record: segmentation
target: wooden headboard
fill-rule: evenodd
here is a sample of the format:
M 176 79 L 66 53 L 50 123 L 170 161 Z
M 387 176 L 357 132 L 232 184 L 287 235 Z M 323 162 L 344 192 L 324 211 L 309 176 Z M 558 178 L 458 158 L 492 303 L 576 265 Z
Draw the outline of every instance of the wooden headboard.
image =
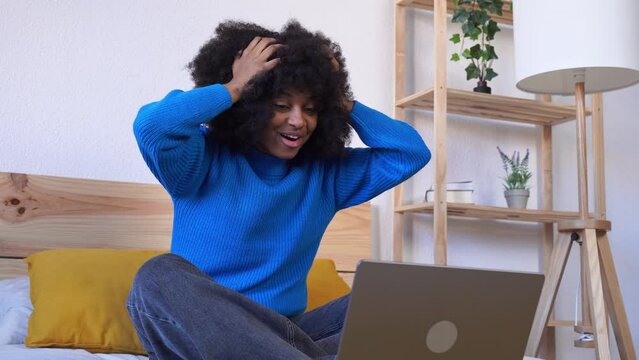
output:
M 26 266 L 21 259 L 41 250 L 73 247 L 92 248 L 152 249 L 168 250 L 170 246 L 173 211 L 171 198 L 160 185 L 94 180 L 0 172 L 0 279 L 26 274 Z M 371 257 L 371 231 L 370 202 L 338 212 L 324 235 L 317 257 L 335 259 L 338 270 L 348 282 L 351 278 L 358 260 Z

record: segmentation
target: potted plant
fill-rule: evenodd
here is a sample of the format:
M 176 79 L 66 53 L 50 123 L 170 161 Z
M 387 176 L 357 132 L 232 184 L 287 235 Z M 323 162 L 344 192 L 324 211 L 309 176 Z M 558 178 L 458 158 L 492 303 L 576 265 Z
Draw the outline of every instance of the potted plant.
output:
M 457 62 L 463 57 L 471 61 L 469 65 L 465 68 L 467 80 L 478 79 L 477 86 L 472 90 L 476 92 L 491 93 L 491 89 L 486 83 L 498 75 L 492 68 L 493 61 L 498 58 L 494 48 L 489 42 L 494 39 L 495 34 L 500 31 L 498 23 L 491 19 L 490 14 L 502 15 L 503 0 L 453 0 L 453 11 L 452 22 L 461 24 L 462 34 L 456 32 L 449 40 L 455 44 L 460 44 L 460 53 L 452 53 L 451 60 Z M 464 48 L 466 37 L 470 39 L 476 45 Z
M 529 196 L 529 190 L 528 181 L 531 179 L 532 175 L 528 167 L 529 161 L 529 151 L 527 148 L 525 156 L 521 160 L 519 151 L 514 151 L 511 157 L 509 157 L 497 146 L 507 177 L 503 178 L 504 182 L 504 194 L 509 208 L 526 208 L 527 203 Z

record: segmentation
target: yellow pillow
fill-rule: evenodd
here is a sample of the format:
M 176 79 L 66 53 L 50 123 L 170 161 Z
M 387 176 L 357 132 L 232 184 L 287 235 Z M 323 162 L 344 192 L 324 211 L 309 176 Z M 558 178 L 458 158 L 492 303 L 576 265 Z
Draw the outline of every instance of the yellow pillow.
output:
M 90 249 L 63 249 L 39 252 L 25 259 L 28 265 L 31 288 L 30 293 L 34 309 L 29 319 L 26 345 L 30 347 L 49 347 L 82 348 L 92 352 L 145 354 L 126 309 L 125 302 L 135 275 L 140 266 L 149 259 L 162 253 L 157 251 L 138 250 Z
M 121 353 L 146 354 L 139 340 L 126 310 L 125 302 L 135 275 L 143 263 L 164 252 L 143 250 L 88 249 L 61 249 L 39 252 L 25 259 L 28 265 L 31 288 L 31 299 L 34 309 L 29 320 L 26 345 L 30 347 L 48 347 L 79 348 L 98 353 Z M 308 297 L 307 312 L 349 293 L 351 289 L 338 274 L 333 261 L 329 259 L 315 259 L 307 277 Z
M 310 311 L 335 299 L 350 293 L 350 288 L 346 282 L 340 277 L 336 270 L 335 263 L 330 259 L 315 259 L 310 270 L 307 278 L 308 300 L 306 312 Z

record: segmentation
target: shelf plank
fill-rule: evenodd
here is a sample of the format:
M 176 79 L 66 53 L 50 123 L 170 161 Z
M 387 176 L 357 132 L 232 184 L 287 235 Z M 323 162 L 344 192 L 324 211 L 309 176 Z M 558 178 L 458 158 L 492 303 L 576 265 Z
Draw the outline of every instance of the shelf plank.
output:
M 575 119 L 576 115 L 576 106 L 507 96 L 479 93 L 471 91 L 447 88 L 448 112 L 457 114 L 496 120 L 515 122 L 538 125 L 555 125 Z M 415 108 L 424 110 L 433 111 L 434 102 L 433 98 L 434 92 L 433 87 L 396 101 L 396 106 L 403 108 Z
M 482 205 L 459 203 L 454 203 L 448 202 L 448 216 L 455 216 L 471 218 L 478 218 L 500 220 L 522 221 L 526 222 L 553 223 L 565 220 L 574 220 L 579 218 L 578 212 L 558 211 L 527 209 L 515 209 Z M 424 203 L 420 204 L 399 206 L 395 208 L 395 212 L 402 213 L 419 213 L 432 214 L 433 210 L 433 203 Z
M 503 14 L 501 15 L 503 16 L 491 15 L 492 19 L 499 23 L 503 24 L 512 25 L 513 23 L 512 1 L 505 0 L 502 10 Z M 434 9 L 434 0 L 398 0 L 396 5 L 418 8 L 433 11 Z M 447 0 L 447 12 L 452 15 L 453 7 L 452 0 Z

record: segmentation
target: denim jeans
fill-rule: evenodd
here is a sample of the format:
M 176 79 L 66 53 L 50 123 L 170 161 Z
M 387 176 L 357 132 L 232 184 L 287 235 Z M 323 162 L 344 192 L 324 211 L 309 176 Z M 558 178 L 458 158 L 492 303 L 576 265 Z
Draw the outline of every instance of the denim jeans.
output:
M 141 267 L 136 276 L 127 301 L 127 309 L 140 339 L 151 360 L 160 359 L 288 359 L 335 359 L 349 298 L 345 296 L 310 312 L 289 318 L 272 311 L 237 292 L 220 285 L 183 258 L 173 254 L 164 254 L 150 260 Z

